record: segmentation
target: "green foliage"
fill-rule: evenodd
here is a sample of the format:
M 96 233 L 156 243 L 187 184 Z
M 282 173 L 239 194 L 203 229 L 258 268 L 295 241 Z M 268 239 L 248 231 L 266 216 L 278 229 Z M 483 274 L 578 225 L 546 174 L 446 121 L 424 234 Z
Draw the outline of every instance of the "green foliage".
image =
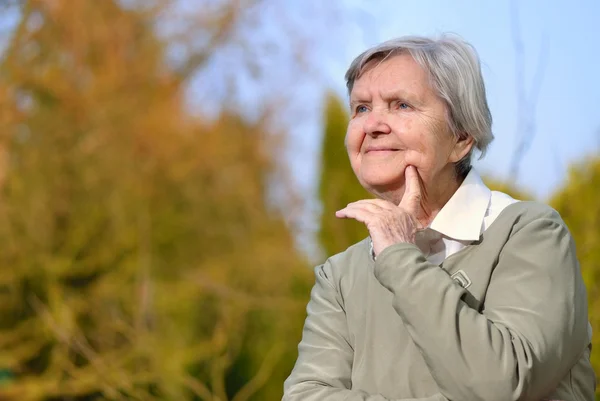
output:
M 502 192 L 507 194 L 513 198 L 519 200 L 532 200 L 535 198 L 524 189 L 516 187 L 515 185 L 503 180 L 496 179 L 491 177 L 481 177 L 485 183 L 491 190 L 496 191 Z
M 348 120 L 346 108 L 337 95 L 329 93 L 326 98 L 324 116 L 324 126 L 319 193 L 322 206 L 322 212 L 320 228 L 318 236 L 321 246 L 328 256 L 342 251 L 351 245 L 363 239 L 368 236 L 368 232 L 362 223 L 352 220 L 340 220 L 335 217 L 335 212 L 351 202 L 372 197 L 361 186 L 351 168 L 345 148 L 344 141 Z
M 568 227 L 575 241 L 584 279 L 588 292 L 588 299 L 590 319 L 594 331 L 593 342 L 592 363 L 597 373 L 600 371 L 600 336 L 597 332 L 600 328 L 600 195 L 600 159 L 595 157 L 570 168 L 567 181 L 559 191 L 551 198 L 550 203 L 561 215 Z
M 106 0 L 95 2 L 25 2 L 21 21 L 0 64 L 0 128 L 2 142 L 0 186 L 0 365 L 3 382 L 0 388 L 1 400 L 178 400 L 214 399 L 239 401 L 280 398 L 283 378 L 291 368 L 304 316 L 306 290 L 298 297 L 297 287 L 306 289 L 311 279 L 303 259 L 296 253 L 292 236 L 282 218 L 267 206 L 267 178 L 276 167 L 266 150 L 269 141 L 261 124 L 249 124 L 234 115 L 223 115 L 212 123 L 197 121 L 186 114 L 182 99 L 183 87 L 178 75 L 165 60 L 165 45 L 153 32 L 155 14 L 122 8 L 117 1 Z

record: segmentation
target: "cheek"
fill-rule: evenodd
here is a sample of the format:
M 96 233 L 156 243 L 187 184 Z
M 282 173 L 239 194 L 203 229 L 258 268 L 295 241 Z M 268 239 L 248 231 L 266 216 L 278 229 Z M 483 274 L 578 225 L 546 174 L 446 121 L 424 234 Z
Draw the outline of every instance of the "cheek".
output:
M 407 163 L 413 165 L 418 168 L 425 168 L 429 164 L 429 160 L 431 155 L 426 143 L 424 143 L 422 135 L 412 137 L 410 143 L 406 143 L 407 147 L 405 158 Z
M 406 157 L 406 161 L 407 165 L 412 165 L 416 167 L 419 174 L 425 183 L 431 183 L 432 179 L 437 176 L 442 169 L 447 165 L 447 160 L 444 158 L 442 150 L 425 146 L 424 148 L 407 152 Z
M 435 157 L 433 153 L 424 149 L 420 149 L 414 150 L 407 151 L 405 159 L 406 165 L 412 165 L 417 168 L 418 173 L 425 182 L 429 181 L 431 177 L 436 175 L 437 170 L 439 170 L 439 161 Z
M 345 139 L 345 145 L 347 149 L 350 154 L 359 152 L 362 145 L 363 139 L 364 137 L 362 129 L 355 123 L 351 122 L 349 123 Z
M 407 148 L 406 157 L 407 163 L 413 164 L 418 168 L 426 170 L 435 169 L 437 165 L 442 161 L 443 155 L 446 151 L 444 141 L 437 137 L 437 135 L 434 130 L 422 129 L 415 132 L 408 138 L 406 138 L 406 144 Z

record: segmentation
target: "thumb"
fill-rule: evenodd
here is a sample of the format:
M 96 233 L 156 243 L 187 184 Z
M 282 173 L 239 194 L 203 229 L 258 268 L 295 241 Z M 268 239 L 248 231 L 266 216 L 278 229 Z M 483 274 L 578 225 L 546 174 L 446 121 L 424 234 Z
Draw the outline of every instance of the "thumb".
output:
M 418 216 L 421 206 L 422 194 L 421 185 L 417 171 L 414 166 L 408 166 L 405 170 L 405 191 L 399 206 L 401 207 L 414 216 Z

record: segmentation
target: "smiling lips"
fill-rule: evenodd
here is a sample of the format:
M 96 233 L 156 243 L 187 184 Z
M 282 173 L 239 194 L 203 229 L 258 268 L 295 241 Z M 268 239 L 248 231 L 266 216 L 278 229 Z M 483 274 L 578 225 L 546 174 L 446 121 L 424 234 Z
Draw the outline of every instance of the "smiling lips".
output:
M 381 146 L 370 146 L 366 148 L 365 153 L 383 154 L 384 153 L 395 152 L 399 150 L 398 148 Z

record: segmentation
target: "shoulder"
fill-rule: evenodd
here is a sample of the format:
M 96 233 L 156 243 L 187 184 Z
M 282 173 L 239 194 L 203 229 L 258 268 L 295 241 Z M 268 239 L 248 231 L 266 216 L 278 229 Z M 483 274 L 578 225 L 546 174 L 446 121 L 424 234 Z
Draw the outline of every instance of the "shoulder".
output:
M 370 255 L 370 239 L 366 238 L 354 244 L 343 251 L 328 258 L 323 264 L 316 267 L 315 272 L 318 278 L 327 280 L 330 284 L 338 288 L 342 286 L 344 282 L 349 280 L 354 281 L 355 277 L 367 271 L 367 268 L 372 262 Z
M 540 202 L 532 201 L 518 201 L 506 206 L 500 214 L 498 218 L 498 222 L 518 227 L 522 227 L 534 222 L 545 221 L 554 223 L 560 225 L 565 226 L 565 224 L 558 212 L 548 205 Z
M 540 202 L 530 201 L 521 201 L 509 205 L 502 211 L 496 220 L 492 225 L 492 229 L 487 237 L 489 239 L 495 238 L 495 240 L 502 242 L 529 244 L 540 242 L 554 243 L 558 240 L 564 240 L 571 241 L 571 236 L 565 223 L 558 212 L 548 205 Z

